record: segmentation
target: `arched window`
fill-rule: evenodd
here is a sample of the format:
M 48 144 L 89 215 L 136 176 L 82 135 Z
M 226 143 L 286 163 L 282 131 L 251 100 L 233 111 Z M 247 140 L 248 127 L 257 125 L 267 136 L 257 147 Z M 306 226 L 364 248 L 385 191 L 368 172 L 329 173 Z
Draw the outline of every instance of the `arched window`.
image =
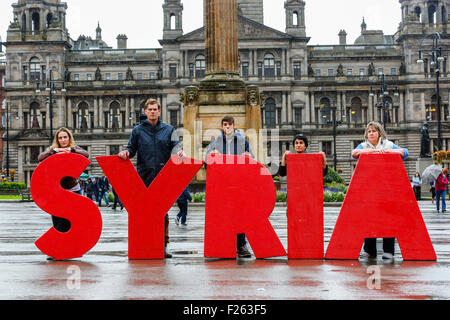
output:
M 119 129 L 120 119 L 120 105 L 117 101 L 113 101 L 110 105 L 110 121 L 112 130 L 114 131 Z
M 421 21 L 422 23 L 422 18 L 421 9 L 418 5 L 416 8 L 415 6 L 414 12 L 420 23 Z
M 53 14 L 51 13 L 49 13 L 46 18 L 46 28 L 49 28 L 53 18 Z
M 274 77 L 275 75 L 275 60 L 274 55 L 269 53 L 264 56 L 264 76 L 267 77 Z
M 348 109 L 346 114 L 350 116 L 350 122 L 356 124 L 361 124 L 362 122 L 362 102 L 360 98 L 356 97 L 351 100 L 351 107 L 346 109 Z
M 39 58 L 35 57 L 34 57 L 30 59 L 30 81 L 33 82 L 37 82 L 41 80 L 40 73 L 41 67 Z
M 35 102 L 32 102 L 30 106 L 30 125 L 31 129 L 40 129 L 40 119 L 41 121 L 40 107 L 39 103 Z
M 436 24 L 436 7 L 433 5 L 429 5 L 428 8 L 428 20 L 430 25 L 435 24 Z
M 326 97 L 325 97 L 320 100 L 320 111 L 321 119 L 320 123 L 322 124 L 326 124 L 329 122 L 327 121 L 332 121 L 331 116 L 331 112 L 330 105 L 331 107 L 330 99 Z
M 24 31 L 25 31 L 27 27 L 27 17 L 25 13 L 22 15 L 21 30 Z
M 175 14 L 171 14 L 170 17 L 170 30 L 176 30 L 176 16 Z
M 40 26 L 40 17 L 39 13 L 35 12 L 32 15 L 32 24 L 31 29 L 33 33 L 33 35 L 38 34 L 39 34 Z
M 79 128 L 81 132 L 87 132 L 88 128 L 89 120 L 89 107 L 87 103 L 86 102 L 82 102 L 79 104 L 78 111 L 78 128 Z
M 205 58 L 203 55 L 199 55 L 196 57 L 195 64 L 195 72 L 196 78 L 203 78 L 205 75 Z
M 299 15 L 297 11 L 294 11 L 293 14 L 293 26 L 294 26 L 298 27 L 299 25 Z
M 447 20 L 448 18 L 446 8 L 447 7 L 443 6 L 441 8 L 442 24 L 447 24 Z
M 270 98 L 266 100 L 265 105 L 265 123 L 267 127 L 274 127 L 276 124 L 276 104 L 274 99 L 272 98 Z

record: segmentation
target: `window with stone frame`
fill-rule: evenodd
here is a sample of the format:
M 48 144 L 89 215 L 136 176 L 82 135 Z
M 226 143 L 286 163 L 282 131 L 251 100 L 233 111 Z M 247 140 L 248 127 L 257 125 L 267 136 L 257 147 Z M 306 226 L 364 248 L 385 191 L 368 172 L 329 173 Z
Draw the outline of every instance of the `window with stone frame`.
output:
M 39 58 L 35 57 L 34 57 L 30 59 L 30 81 L 33 82 L 37 82 L 41 80 L 41 67 Z
M 276 123 L 276 104 L 274 99 L 272 98 L 270 98 L 266 100 L 265 105 L 265 125 L 268 127 L 275 127 Z
M 322 152 L 324 152 L 327 157 L 331 157 L 333 155 L 332 142 L 333 141 L 322 141 L 321 144 L 321 148 Z
M 109 148 L 109 155 L 117 155 L 121 150 L 121 145 L 110 145 Z
M 299 61 L 294 61 L 293 66 L 293 71 L 294 79 L 299 80 L 301 79 L 301 62 Z
M 269 78 L 273 78 L 275 75 L 275 59 L 273 54 L 269 53 L 264 56 L 264 77 Z
M 170 110 L 169 113 L 170 121 L 170 125 L 174 126 L 172 127 L 177 127 L 178 125 L 178 111 L 176 110 Z
M 198 79 L 202 79 L 205 75 L 205 67 L 206 69 L 205 59 L 204 55 L 199 55 L 196 57 L 195 64 L 195 77 Z
M 177 65 L 175 64 L 169 64 L 169 78 L 171 81 L 175 81 L 177 77 Z
M 295 108 L 293 109 L 294 113 L 294 123 L 297 127 L 298 126 L 302 124 L 302 119 L 301 110 L 303 109 L 299 108 Z
M 242 69 L 241 74 L 243 78 L 248 78 L 249 74 L 249 66 L 248 62 L 243 62 L 241 66 Z

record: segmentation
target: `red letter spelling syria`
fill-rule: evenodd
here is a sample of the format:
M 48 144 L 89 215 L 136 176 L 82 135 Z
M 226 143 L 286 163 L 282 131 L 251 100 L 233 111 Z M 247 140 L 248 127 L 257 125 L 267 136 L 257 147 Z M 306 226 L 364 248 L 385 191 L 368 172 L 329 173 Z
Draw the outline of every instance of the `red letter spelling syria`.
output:
M 97 207 L 93 201 L 89 199 L 62 188 L 60 184 L 61 179 L 68 176 L 77 178 L 90 163 L 89 159 L 77 154 L 55 154 L 42 162 L 36 169 L 33 174 L 30 187 L 33 199 L 38 207 L 52 215 L 70 220 L 71 226 L 70 231 L 63 233 L 58 231 L 53 227 L 49 230 L 35 242 L 36 246 L 44 253 L 58 260 L 62 260 L 76 258 L 81 256 L 90 250 L 97 242 L 100 237 L 102 228 L 102 220 L 101 215 Z
M 322 259 L 324 253 L 323 249 L 324 245 L 323 230 L 323 159 L 321 154 L 291 154 L 286 157 L 287 163 L 287 204 L 288 226 L 288 259 Z
M 248 239 L 256 257 L 261 258 L 287 255 L 268 218 L 274 209 L 276 198 L 276 192 L 272 177 L 266 168 L 259 163 L 245 156 L 215 155 L 209 155 L 207 161 L 207 176 L 205 218 L 205 257 L 216 258 L 236 258 L 236 234 L 245 234 Z
M 394 154 L 376 155 L 361 154 L 340 213 L 325 256 L 326 259 L 357 259 L 361 250 L 362 244 L 365 238 L 397 238 L 401 251 L 404 260 L 436 260 L 436 255 L 415 197 L 405 168 L 399 155 Z
M 132 164 L 130 160 L 125 161 L 116 156 L 96 157 L 99 163 L 128 212 L 129 218 L 129 259 L 164 259 L 164 217 L 174 203 L 201 167 L 204 162 L 186 158 L 183 162 L 178 160 L 178 156 L 174 155 L 147 189 Z

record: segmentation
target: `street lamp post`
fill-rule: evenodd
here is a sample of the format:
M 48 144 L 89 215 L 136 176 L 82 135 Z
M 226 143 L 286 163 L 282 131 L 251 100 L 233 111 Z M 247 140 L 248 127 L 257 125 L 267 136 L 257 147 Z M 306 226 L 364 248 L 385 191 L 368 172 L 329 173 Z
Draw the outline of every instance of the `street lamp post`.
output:
M 62 86 L 61 90 L 62 92 L 66 92 L 64 80 L 53 80 L 52 73 L 52 69 L 50 69 L 49 72 L 48 78 L 46 82 L 46 86 L 45 90 L 50 92 L 49 93 L 49 114 L 50 136 L 50 144 L 54 143 L 53 142 L 53 99 L 54 95 L 56 92 L 56 84 L 60 82 Z M 36 93 L 40 93 L 40 87 L 39 82 L 36 82 Z
M 328 108 L 329 109 L 324 111 L 327 115 L 330 108 L 332 113 L 332 118 L 331 120 L 327 120 L 327 124 L 330 125 L 330 123 L 333 127 L 333 162 L 334 170 L 337 171 L 337 150 L 336 146 L 337 136 L 337 126 L 342 124 L 342 121 L 336 119 L 336 113 L 337 107 L 335 106 L 327 106 L 323 108 L 327 109 Z M 326 115 L 325 116 L 322 117 L 326 118 Z
M 424 63 L 422 55 L 424 53 L 429 55 L 431 59 L 430 64 L 431 66 L 435 66 L 436 80 L 437 120 L 438 150 L 442 150 L 443 146 L 442 139 L 441 108 L 440 87 L 440 65 L 444 60 L 442 53 L 442 47 L 439 46 L 441 37 L 439 33 L 433 33 L 435 34 L 430 34 L 423 37 L 420 43 L 419 48 L 419 57 L 416 63 Z M 429 37 L 433 37 L 433 46 L 431 50 L 421 50 L 422 45 L 423 41 Z
M 387 82 L 386 84 L 385 74 L 381 74 L 381 80 L 380 95 L 379 95 L 382 99 L 382 101 L 379 107 L 382 111 L 383 112 L 382 119 L 384 129 L 386 132 L 386 126 L 387 120 L 386 113 L 389 108 L 387 105 L 387 98 L 389 94 L 389 88 Z M 398 89 L 395 85 L 394 90 L 394 95 L 397 96 L 399 95 L 398 90 Z M 370 94 L 369 94 L 372 98 L 375 94 L 373 89 L 371 86 Z
M 10 168 L 9 163 L 9 104 L 10 103 L 6 102 L 6 176 L 9 177 L 9 172 Z

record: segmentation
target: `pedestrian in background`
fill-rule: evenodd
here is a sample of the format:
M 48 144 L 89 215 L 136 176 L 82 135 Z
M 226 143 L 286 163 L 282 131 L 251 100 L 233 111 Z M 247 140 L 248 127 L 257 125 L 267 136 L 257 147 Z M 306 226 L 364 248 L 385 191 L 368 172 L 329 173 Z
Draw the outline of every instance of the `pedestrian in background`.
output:
M 431 181 L 433 182 L 430 182 L 430 190 L 432 197 L 432 204 L 434 204 L 436 195 L 435 188 L 435 181 Z
M 187 226 L 186 222 L 187 218 L 188 206 L 188 201 L 193 201 L 193 199 L 189 191 L 188 187 L 186 187 L 186 188 L 182 193 L 177 200 L 177 204 L 180 210 L 178 214 L 175 219 L 175 222 L 177 226 L 185 227 Z
M 446 192 L 448 181 L 447 177 L 448 169 L 444 168 L 441 173 L 436 180 L 435 186 L 436 196 L 436 203 L 437 213 L 439 213 L 440 207 L 440 201 L 442 201 L 442 213 L 446 212 L 446 201 L 445 203 Z
M 109 206 L 108 192 L 109 190 L 109 181 L 105 175 L 104 173 L 100 179 L 99 178 L 98 184 L 99 192 L 98 190 L 98 195 L 99 195 L 97 200 L 99 208 L 100 206 L 101 208 L 101 203 L 103 198 L 105 199 L 105 203 L 108 208 Z
M 414 193 L 417 201 L 421 199 L 421 190 L 422 180 L 420 175 L 419 172 L 416 172 L 414 178 L 413 176 L 412 182 Z
M 114 196 L 114 199 L 112 209 L 115 210 L 116 210 L 117 205 L 118 203 L 121 207 L 121 210 L 123 210 L 123 208 L 124 208 L 122 203 L 120 199 L 114 189 L 115 188 L 112 188 L 112 192 Z
M 409 153 L 407 149 L 399 147 L 387 139 L 387 136 L 382 125 L 377 122 L 370 122 L 367 126 L 365 132 L 365 142 L 361 143 L 357 148 L 352 151 L 352 157 L 356 159 L 363 153 L 372 154 L 377 154 L 390 153 L 399 154 L 404 159 L 408 158 Z M 376 258 L 377 254 L 376 242 L 376 238 L 367 238 L 364 242 L 364 251 L 361 256 L 363 258 Z M 393 259 L 395 251 L 395 238 L 383 238 L 383 259 Z

